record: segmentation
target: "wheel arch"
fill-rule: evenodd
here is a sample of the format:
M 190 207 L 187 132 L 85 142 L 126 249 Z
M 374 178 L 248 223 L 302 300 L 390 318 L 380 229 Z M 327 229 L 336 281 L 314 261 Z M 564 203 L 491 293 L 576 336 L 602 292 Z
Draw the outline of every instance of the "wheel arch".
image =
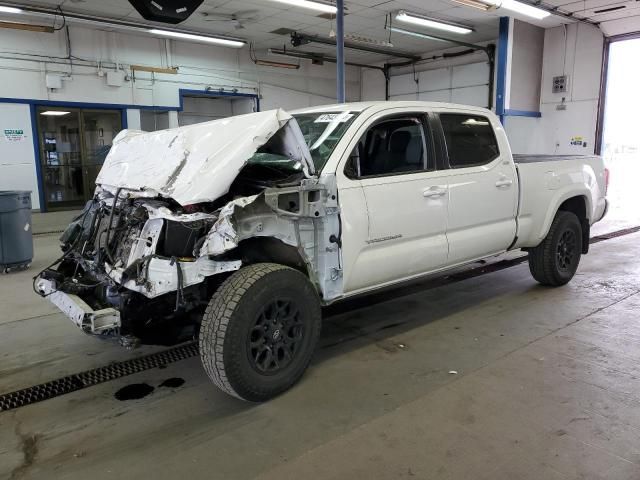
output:
M 274 237 L 250 237 L 239 242 L 237 250 L 244 265 L 249 265 L 257 263 L 274 263 L 287 266 L 299 271 L 311 280 L 309 266 L 298 249 Z
M 538 243 L 543 241 L 550 229 L 553 221 L 559 211 L 567 211 L 575 214 L 579 219 L 582 229 L 582 253 L 587 253 L 589 247 L 590 225 L 590 220 L 592 212 L 592 206 L 590 198 L 587 191 L 582 191 L 576 192 L 575 189 L 563 192 L 555 196 L 549 208 L 541 229 L 537 235 Z
M 582 253 L 584 254 L 588 253 L 590 232 L 590 222 L 589 215 L 590 209 L 587 204 L 588 200 L 588 197 L 584 195 L 579 195 L 568 198 L 559 205 L 558 211 L 567 211 L 575 214 L 580 222 L 582 231 Z
M 577 194 L 573 193 L 567 193 L 559 198 L 554 202 L 557 207 L 550 209 L 544 224 L 540 237 L 542 239 L 547 236 L 553 220 L 560 211 L 573 213 L 579 220 L 582 231 L 582 253 L 589 253 L 589 239 L 591 228 L 590 215 L 592 211 L 589 196 L 584 193 Z

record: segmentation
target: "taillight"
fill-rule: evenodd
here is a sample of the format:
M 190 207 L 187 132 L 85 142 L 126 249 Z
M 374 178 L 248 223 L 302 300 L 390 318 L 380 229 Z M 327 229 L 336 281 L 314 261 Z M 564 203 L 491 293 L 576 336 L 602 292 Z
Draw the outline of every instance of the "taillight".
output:
M 604 171 L 605 189 L 605 196 L 607 193 L 609 184 L 610 172 L 608 168 L 605 168 Z

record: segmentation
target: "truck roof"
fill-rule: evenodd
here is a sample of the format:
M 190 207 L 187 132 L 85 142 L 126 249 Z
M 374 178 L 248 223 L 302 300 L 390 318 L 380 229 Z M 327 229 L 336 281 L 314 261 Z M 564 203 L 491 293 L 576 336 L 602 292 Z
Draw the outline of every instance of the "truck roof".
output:
M 476 111 L 484 113 L 493 113 L 485 108 L 476 106 L 439 102 L 411 101 L 366 101 L 364 102 L 354 102 L 339 104 L 332 104 L 309 107 L 288 111 L 292 114 L 297 114 L 321 112 L 342 111 L 351 111 L 360 112 L 371 109 L 379 110 L 397 107 L 412 107 L 426 110 L 447 108 L 448 109 L 468 111 Z

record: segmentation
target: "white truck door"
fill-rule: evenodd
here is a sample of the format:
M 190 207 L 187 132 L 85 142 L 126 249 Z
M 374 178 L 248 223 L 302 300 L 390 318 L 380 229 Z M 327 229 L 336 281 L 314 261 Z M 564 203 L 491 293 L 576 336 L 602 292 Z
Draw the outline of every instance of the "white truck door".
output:
M 449 198 L 447 236 L 449 243 L 449 253 L 448 264 L 452 265 L 466 261 L 505 251 L 515 238 L 518 191 L 517 174 L 505 136 L 501 134 L 499 142 L 494 129 L 503 129 L 499 124 L 493 125 L 490 118 L 482 115 L 455 112 L 457 113 L 440 113 L 439 117 L 446 147 L 450 174 L 448 178 Z
M 344 228 L 344 257 L 345 293 L 352 293 L 359 290 L 412 277 L 441 267 L 446 263 L 448 250 L 446 230 L 448 196 L 446 174 L 435 170 L 433 138 L 425 123 L 426 116 L 422 113 L 404 113 L 375 119 L 360 138 L 345 169 L 346 178 L 341 182 L 338 174 L 340 192 L 342 183 L 358 182 L 361 189 L 339 196 Z M 365 234 L 360 228 L 360 238 L 356 235 L 349 235 L 348 229 L 357 223 L 351 209 L 366 206 L 369 226 Z

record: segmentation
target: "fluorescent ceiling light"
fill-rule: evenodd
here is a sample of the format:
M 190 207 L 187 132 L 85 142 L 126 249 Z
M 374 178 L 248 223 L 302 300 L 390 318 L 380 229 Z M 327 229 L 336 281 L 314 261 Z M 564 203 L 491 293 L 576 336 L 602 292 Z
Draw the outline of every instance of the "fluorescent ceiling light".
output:
M 484 3 L 478 0 L 451 0 L 456 3 L 457 3 L 474 8 L 485 11 L 496 8 L 495 7 L 495 5 L 491 4 Z
M 321 12 L 334 14 L 337 13 L 337 7 L 334 5 L 308 0 L 270 0 L 272 1 L 293 6 L 304 8 Z
M 23 12 L 23 10 L 19 8 L 6 6 L 0 6 L 0 13 L 7 13 L 18 14 Z
M 499 8 L 502 8 L 530 17 L 540 20 L 545 18 L 551 15 L 551 13 L 547 11 L 535 7 L 515 0 L 502 0 L 502 2 L 495 5 Z
M 153 34 L 200 42 L 210 43 L 229 47 L 240 48 L 245 45 L 245 41 L 227 39 L 223 38 L 192 34 L 160 29 L 150 29 L 148 32 Z
M 418 32 L 407 30 L 397 27 L 390 26 L 389 29 L 390 31 L 404 34 L 409 35 L 420 38 L 439 41 L 446 42 L 446 40 L 430 36 L 430 35 Z
M 454 2 L 471 7 L 486 11 L 503 8 L 527 16 L 540 20 L 552 15 L 547 11 L 525 3 L 514 0 L 453 0 Z
M 72 112 L 67 111 L 63 111 L 52 110 L 48 111 L 40 112 L 40 115 L 49 116 L 62 116 L 70 114 Z
M 403 11 L 400 11 L 396 14 L 395 19 L 406 23 L 409 23 L 420 26 L 430 28 L 461 34 L 467 34 L 473 31 L 471 27 L 455 24 L 432 18 L 416 14 Z

